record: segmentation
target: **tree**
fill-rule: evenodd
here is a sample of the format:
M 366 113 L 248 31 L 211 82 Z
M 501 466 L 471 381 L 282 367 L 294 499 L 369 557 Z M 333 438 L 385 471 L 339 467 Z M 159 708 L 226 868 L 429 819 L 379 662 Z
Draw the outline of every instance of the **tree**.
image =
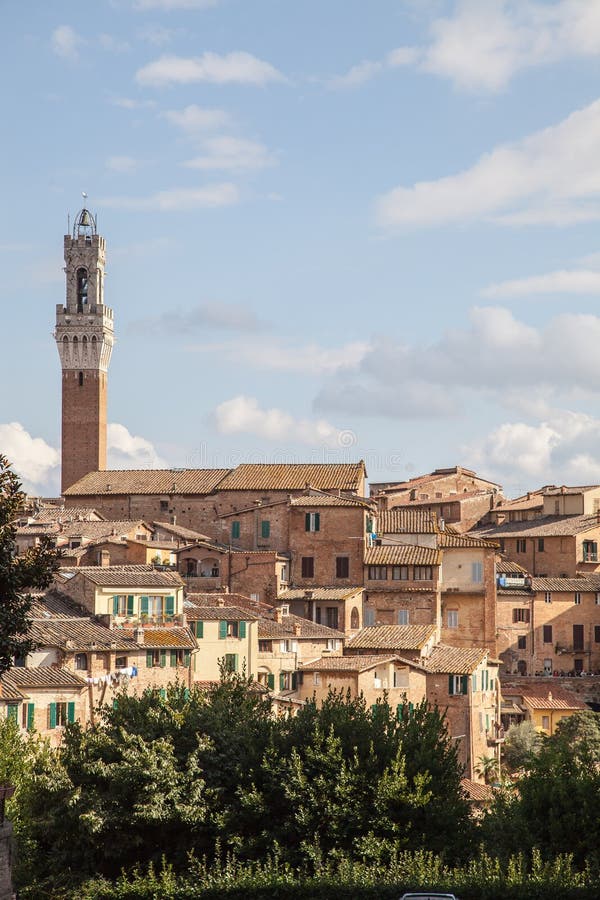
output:
M 553 744 L 562 743 L 569 747 L 574 755 L 578 754 L 579 748 L 583 745 L 596 764 L 600 762 L 600 713 L 591 710 L 587 710 L 561 719 L 557 726 L 555 733 L 550 739 Z
M 494 781 L 498 774 L 498 764 L 496 758 L 493 756 L 482 755 L 478 757 L 478 761 L 475 770 L 476 774 L 484 778 L 485 783 L 489 784 Z
M 42 590 L 48 587 L 57 568 L 59 555 L 48 538 L 43 538 L 39 546 L 30 549 L 21 556 L 16 556 L 16 520 L 25 500 L 18 477 L 12 470 L 6 457 L 0 455 L 0 671 L 0 675 L 11 667 L 15 656 L 25 656 L 35 647 L 34 643 L 28 636 L 30 621 L 28 617 L 31 608 L 32 598 L 30 593 L 32 589 Z
M 543 737 L 535 728 L 532 722 L 524 721 L 510 727 L 507 732 L 503 750 L 503 760 L 508 769 L 513 772 L 519 769 L 528 769 L 542 747 Z

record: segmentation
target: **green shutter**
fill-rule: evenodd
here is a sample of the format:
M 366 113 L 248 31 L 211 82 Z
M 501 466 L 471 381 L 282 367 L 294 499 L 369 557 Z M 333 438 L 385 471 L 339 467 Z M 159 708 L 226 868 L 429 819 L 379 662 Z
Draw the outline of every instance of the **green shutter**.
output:
M 240 521 L 232 521 L 231 533 L 232 539 L 240 539 Z
M 175 597 L 171 595 L 166 597 L 166 603 L 165 607 L 167 616 L 173 616 L 175 612 Z
M 114 594 L 113 599 L 113 615 L 118 615 L 118 607 L 119 603 L 118 596 Z
M 57 707 L 56 703 L 50 703 L 49 708 L 49 728 L 52 729 L 56 728 L 57 714 Z
M 275 678 L 274 674 L 268 674 L 267 677 L 267 685 L 270 690 L 274 690 L 275 682 Z
M 305 531 L 310 531 L 310 524 L 311 522 L 310 513 L 306 513 L 305 516 Z
M 414 710 L 414 703 L 410 702 L 409 701 L 408 707 L 409 705 L 409 717 L 411 716 Z
M 285 678 L 284 673 L 280 673 L 279 678 L 279 690 L 282 691 L 285 689 Z
M 190 699 L 190 689 L 188 688 L 184 688 L 184 698 L 186 701 Z
M 454 676 L 449 674 L 448 679 L 448 691 L 449 695 L 453 695 L 454 693 Z
M 153 652 L 149 650 L 147 650 L 146 659 L 146 664 L 147 668 L 152 668 L 153 666 Z
M 238 661 L 239 657 L 238 654 L 233 654 L 233 669 L 234 673 L 239 671 Z
M 239 638 L 241 639 L 246 638 L 246 622 L 244 621 L 240 621 L 239 624 Z
M 141 615 L 147 615 L 148 613 L 148 596 L 141 596 L 140 601 L 141 606 L 140 607 L 141 611 Z
M 160 652 L 160 667 L 164 668 L 165 666 L 166 668 L 166 649 L 161 649 Z
M 293 671 L 292 675 L 291 684 L 292 689 L 295 690 L 297 687 L 297 673 Z
M 29 703 L 27 709 L 27 730 L 34 730 L 34 715 L 35 707 L 33 703 Z
M 270 520 L 263 520 L 261 523 L 261 532 L 262 538 L 270 538 Z
M 314 516 L 314 520 L 315 526 L 314 528 L 315 532 L 316 532 L 320 531 L 320 513 L 315 513 Z
M 75 702 L 68 702 L 67 707 L 67 722 L 72 724 L 75 720 Z
M 166 690 L 163 688 L 159 690 L 159 695 L 162 700 L 165 700 L 166 698 Z
M 377 704 L 373 704 L 371 707 L 372 716 L 373 714 L 374 716 L 377 712 L 378 706 Z
M 195 633 L 197 638 L 203 638 L 204 634 L 203 635 L 204 627 L 203 629 L 204 623 L 203 621 L 197 621 L 196 624 Z
M 373 532 L 373 521 L 372 517 L 368 516 L 367 515 L 366 522 L 366 532 L 371 533 Z
M 397 705 L 397 707 L 396 716 L 398 721 L 402 721 L 404 704 L 401 703 Z
M 132 595 L 128 595 L 127 600 L 127 616 L 133 616 L 134 614 L 134 596 Z
M 219 639 L 226 639 L 227 635 L 227 621 L 219 621 Z
M 170 653 L 170 663 L 171 667 L 176 667 L 177 665 L 177 651 L 172 649 Z
M 7 719 L 14 721 L 16 723 L 18 723 L 18 704 L 8 704 L 7 713 Z
M 112 702 L 112 706 L 113 710 L 117 710 L 118 708 L 118 699 L 116 698 L 114 698 Z
M 468 691 L 468 676 L 466 675 L 462 675 L 461 678 L 461 694 L 466 695 L 467 695 Z
M 191 651 L 189 650 L 185 650 L 184 653 L 184 664 L 185 668 L 190 666 L 191 658 Z

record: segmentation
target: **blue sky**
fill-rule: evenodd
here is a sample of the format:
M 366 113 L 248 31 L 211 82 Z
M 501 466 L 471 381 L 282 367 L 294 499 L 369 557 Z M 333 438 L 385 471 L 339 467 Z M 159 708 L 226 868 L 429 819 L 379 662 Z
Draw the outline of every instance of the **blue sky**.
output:
M 63 301 L 62 238 L 86 191 L 107 244 L 106 302 L 114 308 L 117 339 L 109 376 L 109 465 L 120 468 L 161 465 L 230 466 L 239 462 L 366 459 L 371 480 L 400 479 L 459 462 L 503 483 L 509 495 L 550 482 L 600 482 L 600 319 L 597 314 L 600 277 L 600 5 L 587 0 L 439 2 L 424 0 L 102 0 L 92 4 L 55 0 L 51 4 L 8 2 L 2 8 L 3 114 L 0 250 L 3 333 L 0 444 L 33 492 L 57 492 L 60 433 L 60 366 L 52 335 L 55 305 Z

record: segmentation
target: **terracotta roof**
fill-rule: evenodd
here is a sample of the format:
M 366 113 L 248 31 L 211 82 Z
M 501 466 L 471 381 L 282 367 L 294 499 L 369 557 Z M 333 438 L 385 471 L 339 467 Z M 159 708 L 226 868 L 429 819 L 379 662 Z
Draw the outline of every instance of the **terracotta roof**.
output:
M 514 574 L 516 575 L 520 574 L 527 575 L 527 570 L 515 562 L 504 558 L 497 558 L 496 563 L 496 570 L 498 574 Z
M 44 621 L 50 618 L 57 619 L 78 619 L 91 617 L 89 611 L 66 595 L 62 594 L 55 590 L 49 590 L 44 595 L 36 597 L 33 602 L 31 607 L 30 618 Z
M 197 644 L 188 628 L 182 627 L 158 628 L 143 628 L 144 638 L 144 643 L 136 646 L 143 648 L 146 647 L 151 649 L 156 648 L 170 648 L 175 649 L 179 648 L 190 649 L 195 649 Z M 129 629 L 122 629 L 124 635 L 134 640 L 134 631 Z
M 443 549 L 462 548 L 470 548 L 497 549 L 498 546 L 497 542 L 483 539 L 471 534 L 460 534 L 452 532 L 444 531 L 440 533 L 438 540 L 438 546 Z
M 493 508 L 492 512 L 500 512 L 521 511 L 539 508 L 543 507 L 543 489 L 536 492 L 532 492 L 530 497 L 525 496 L 502 502 L 500 502 Z
M 544 494 L 548 496 L 565 495 L 574 495 L 587 492 L 594 490 L 600 490 L 600 485 L 595 485 L 569 486 L 550 486 L 545 489 Z
M 314 494 L 295 498 L 289 503 L 293 507 L 309 508 L 314 507 L 347 507 L 374 508 L 373 502 L 368 499 L 346 497 L 328 494 Z
M 153 587 L 158 588 L 181 587 L 183 582 L 179 574 L 171 571 L 164 571 L 149 565 L 118 565 L 114 566 L 91 566 L 70 568 L 66 567 L 60 573 L 71 572 L 75 575 L 82 574 L 97 586 L 122 587 Z
M 575 516 L 544 516 L 533 520 L 505 523 L 501 525 L 482 528 L 473 533 L 484 538 L 493 540 L 505 537 L 545 537 L 574 535 L 594 529 L 600 529 L 600 524 L 596 515 L 579 515 Z
M 576 578 L 551 578 L 533 577 L 531 580 L 531 587 L 534 592 L 548 592 L 552 591 L 557 592 L 596 592 L 600 591 L 600 573 L 596 575 L 583 576 Z
M 94 520 L 98 520 L 102 521 L 104 518 L 102 514 L 92 507 L 73 507 L 67 508 L 63 506 L 57 507 L 44 507 L 32 517 L 36 521 L 31 524 L 48 524 L 60 521 L 64 523 L 72 522 L 78 519 L 87 521 Z
M 86 687 L 86 681 L 68 670 L 49 666 L 29 668 L 17 667 L 10 670 L 10 677 L 19 688 L 77 688 L 81 689 Z
M 439 468 L 428 474 L 418 476 L 399 482 L 390 482 L 374 483 L 371 487 L 385 489 L 402 491 L 430 483 L 454 474 L 474 478 L 478 481 L 483 481 L 490 484 L 494 487 L 499 488 L 499 484 L 491 481 L 480 476 L 474 471 L 461 466 L 453 466 L 445 468 Z
M 366 549 L 364 556 L 364 565 L 410 565 L 437 566 L 441 564 L 441 554 L 439 550 L 432 548 L 408 544 L 374 546 Z
M 219 483 L 231 470 L 227 469 L 176 469 L 148 470 L 109 470 L 89 473 L 65 491 L 65 496 L 137 494 L 209 494 L 213 492 Z
M 183 606 L 187 619 L 191 621 L 209 621 L 214 620 L 249 621 L 259 619 L 259 615 L 232 605 L 223 606 L 200 604 L 196 604 L 188 598 L 184 602 Z
M 458 648 L 443 644 L 438 644 L 427 659 L 420 659 L 420 663 L 431 673 L 471 674 L 489 654 L 488 650 L 481 648 Z
M 377 531 L 381 534 L 424 533 L 436 533 L 440 531 L 436 514 L 421 510 L 417 510 L 401 507 L 379 513 L 377 523 Z
M 44 533 L 51 533 L 57 536 L 66 538 L 81 537 L 93 540 L 98 540 L 102 538 L 126 536 L 136 528 L 144 524 L 141 520 L 103 520 L 101 521 L 74 521 L 59 525 L 55 523 L 45 526 Z M 37 526 L 33 525 L 24 526 L 17 531 L 24 535 L 33 534 Z
M 279 594 L 278 599 L 279 604 L 294 600 L 343 600 L 352 596 L 364 590 L 362 586 L 348 587 L 326 587 L 314 586 L 316 587 L 296 588 L 291 588 Z
M 376 655 L 368 656 L 322 657 L 312 661 L 308 661 L 299 665 L 300 670 L 311 671 L 336 671 L 361 672 L 371 669 L 396 659 L 396 655 Z
M 3 674 L 0 678 L 0 702 L 22 701 L 26 696 L 17 688 L 14 682 L 11 678 L 11 670 Z
M 493 795 L 493 790 L 490 785 L 479 783 L 463 777 L 461 780 L 461 787 L 469 800 L 476 803 L 480 803 L 490 801 Z
M 122 629 L 110 629 L 94 621 L 90 618 L 66 619 L 42 619 L 33 620 L 28 634 L 39 646 L 56 647 L 73 652 L 88 651 L 95 648 L 99 651 L 120 650 L 133 650 L 137 647 L 130 633 Z
M 364 461 L 354 463 L 302 464 L 242 464 L 225 476 L 219 486 L 219 490 L 302 490 L 309 486 L 317 489 L 356 492 L 361 490 L 365 473 Z
M 381 648 L 391 651 L 420 650 L 431 638 L 436 632 L 436 627 L 432 625 L 379 625 L 364 628 L 351 638 L 346 645 L 346 650 L 369 649 Z
M 503 597 L 507 599 L 514 596 L 527 596 L 531 599 L 532 593 L 529 589 L 523 588 L 505 588 L 497 587 L 497 597 Z
M 503 683 L 502 688 L 503 697 L 520 697 L 525 704 L 534 709 L 584 710 L 590 708 L 576 694 L 557 685 L 539 684 L 530 684 L 518 685 L 511 683 Z
M 153 521 L 151 526 L 163 530 L 190 541 L 203 540 L 210 540 L 210 537 L 191 529 L 183 527 L 183 526 L 161 521 Z
M 206 606 L 215 607 L 220 600 L 224 605 L 237 607 L 239 609 L 251 612 L 257 616 L 267 614 L 273 611 L 273 605 L 260 600 L 256 600 L 242 594 L 229 592 L 228 593 L 218 592 L 187 592 L 184 604 L 188 602 L 198 607 Z
M 282 617 L 281 622 L 265 617 L 260 617 L 258 625 L 258 639 L 279 638 L 294 638 L 298 640 L 321 638 L 344 640 L 345 634 L 339 631 L 295 615 L 290 614 Z M 300 634 L 295 634 L 294 625 L 300 626 Z

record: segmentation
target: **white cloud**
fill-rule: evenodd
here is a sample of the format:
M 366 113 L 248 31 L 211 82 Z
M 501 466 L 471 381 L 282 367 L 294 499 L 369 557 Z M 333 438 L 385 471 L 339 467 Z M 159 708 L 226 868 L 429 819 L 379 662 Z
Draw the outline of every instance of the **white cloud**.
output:
M 201 188 L 173 189 L 161 191 L 148 197 L 117 196 L 104 198 L 99 201 L 99 206 L 122 209 L 145 210 L 153 210 L 166 212 L 216 208 L 230 206 L 240 201 L 238 187 L 230 183 L 221 183 L 206 186 Z
M 240 304 L 204 303 L 185 309 L 171 309 L 161 315 L 131 322 L 131 329 L 136 335 L 157 334 L 164 340 L 166 336 L 189 337 L 196 333 L 204 334 L 209 330 L 218 330 L 249 333 L 257 331 L 262 324 L 252 309 Z
M 203 144 L 204 155 L 189 160 L 184 164 L 189 168 L 194 168 L 204 170 L 226 170 L 235 171 L 259 169 L 271 166 L 276 163 L 276 159 L 263 144 L 254 141 L 228 136 L 219 136 L 205 140 Z
M 221 55 L 208 51 L 199 57 L 189 58 L 174 56 L 164 56 L 138 70 L 136 77 L 137 82 L 145 86 L 157 87 L 175 84 L 189 84 L 199 82 L 222 84 L 238 83 L 243 84 L 263 85 L 269 82 L 285 81 L 284 76 L 269 63 L 259 59 L 251 54 L 243 51 L 239 51 Z
M 500 297 L 521 297 L 540 294 L 569 294 L 600 294 L 600 271 L 575 269 L 573 270 L 559 270 L 541 275 L 506 281 L 490 285 L 481 291 L 482 296 L 491 298 Z
M 134 5 L 134 9 L 144 11 L 154 9 L 166 11 L 170 11 L 179 9 L 184 10 L 204 9 L 216 6 L 221 0 L 135 0 Z
M 337 348 L 326 347 L 313 343 L 302 345 L 295 345 L 267 337 L 262 337 L 259 346 L 247 341 L 233 341 L 191 346 L 191 350 L 209 353 L 216 353 L 221 357 L 258 369 L 300 373 L 313 376 L 331 375 L 344 370 L 356 369 L 369 350 L 369 344 L 360 341 L 352 342 Z
M 345 74 L 332 77 L 328 83 L 331 88 L 348 88 L 363 84 L 386 70 L 414 64 L 419 59 L 420 51 L 415 47 L 401 47 L 389 52 L 383 60 L 365 60 L 353 66 Z
M 85 42 L 70 25 L 62 25 L 53 30 L 51 37 L 51 45 L 55 54 L 64 59 L 72 61 L 76 61 L 79 57 L 79 48 Z
M 139 166 L 139 162 L 135 159 L 129 156 L 122 155 L 120 156 L 112 156 L 107 159 L 106 166 L 110 171 L 112 171 L 123 174 L 131 174 L 136 172 Z
M 173 38 L 175 33 L 174 29 L 169 29 L 161 25 L 149 23 L 140 28 L 138 32 L 140 39 L 156 46 L 163 46 L 170 42 Z
M 347 433 L 339 430 L 323 419 L 316 420 L 296 419 L 289 413 L 277 408 L 261 409 L 256 398 L 241 395 L 221 403 L 214 411 L 213 416 L 217 430 L 221 434 L 246 433 L 256 435 L 263 439 L 301 443 L 312 446 L 324 446 L 329 448 L 344 447 Z
M 0 424 L 0 452 L 6 456 L 23 483 L 24 490 L 33 494 L 46 494 L 49 490 L 54 496 L 58 491 L 58 469 L 60 462 L 60 457 L 58 451 L 49 445 L 41 438 L 33 438 L 19 422 L 13 422 L 5 424 Z
M 507 405 L 512 392 L 523 396 L 532 391 L 543 391 L 545 400 L 564 398 L 570 393 L 581 401 L 583 387 L 590 392 L 600 391 L 600 317 L 573 313 L 559 314 L 537 329 L 519 321 L 509 310 L 499 307 L 481 307 L 471 310 L 469 325 L 447 330 L 437 341 L 412 345 L 388 338 L 375 338 L 355 371 L 339 372 L 325 383 L 316 400 L 316 405 L 320 410 L 368 415 L 381 415 L 390 418 L 433 417 L 459 410 L 475 396 L 493 397 Z
M 107 425 L 107 447 L 108 467 L 116 469 L 141 468 L 163 468 L 167 465 L 164 460 L 160 458 L 152 443 L 143 437 L 132 435 L 124 425 L 112 423 Z
M 101 33 L 98 38 L 101 48 L 108 52 L 117 53 L 123 53 L 128 52 L 131 48 L 129 43 L 114 36 L 106 33 Z
M 118 97 L 111 100 L 112 105 L 126 109 L 133 110 L 131 109 L 151 108 L 156 105 L 154 101 L 148 100 L 143 100 L 143 101 L 131 98 L 122 97 Z
M 533 221 L 539 221 L 540 212 L 546 216 L 550 212 L 556 224 L 569 224 L 574 220 L 600 220 L 600 170 L 597 163 L 600 152 L 600 99 L 571 114 L 560 123 L 533 134 L 520 141 L 499 146 L 482 156 L 472 167 L 457 174 L 415 184 L 411 187 L 398 187 L 378 199 L 376 206 L 376 218 L 383 227 L 429 226 L 452 222 L 466 222 L 482 219 L 508 224 L 527 224 L 527 215 L 534 211 Z
M 171 110 L 167 111 L 162 114 L 167 120 L 184 131 L 191 134 L 221 128 L 227 126 L 230 121 L 230 117 L 228 113 L 222 109 L 210 108 L 202 108 L 194 104 L 191 104 L 181 110 Z

